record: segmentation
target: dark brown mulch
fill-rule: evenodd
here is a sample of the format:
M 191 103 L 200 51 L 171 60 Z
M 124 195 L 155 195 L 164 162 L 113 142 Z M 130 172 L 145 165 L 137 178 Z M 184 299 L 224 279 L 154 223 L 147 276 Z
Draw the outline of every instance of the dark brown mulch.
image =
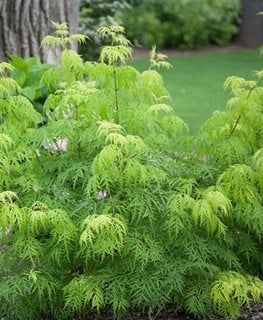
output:
M 175 314 L 175 309 L 172 307 L 167 307 L 166 309 L 159 312 L 155 311 L 149 312 L 151 311 L 146 311 L 134 310 L 122 317 L 117 318 L 110 312 L 106 310 L 98 315 L 99 314 L 90 314 L 88 318 L 86 319 L 93 320 L 198 320 L 193 317 L 194 316 L 183 314 Z M 71 320 L 82 320 L 84 319 L 79 319 L 76 318 Z
M 258 304 L 254 306 L 253 306 L 252 310 L 246 310 L 242 316 L 241 315 L 240 320 L 263 320 L 263 301 L 260 301 L 262 302 Z
M 133 311 L 123 317 L 117 318 L 109 311 L 105 310 L 99 314 L 95 313 L 92 313 L 83 317 L 75 317 L 71 320 L 117 320 L 115 319 L 122 320 L 198 320 L 194 316 L 181 313 L 175 313 L 175 309 L 171 306 L 160 312 L 138 311 Z M 263 320 L 263 300 L 260 304 L 256 305 L 250 310 L 245 309 L 239 320 Z M 202 320 L 224 320 L 224 317 L 214 317 L 212 318 L 205 318 Z

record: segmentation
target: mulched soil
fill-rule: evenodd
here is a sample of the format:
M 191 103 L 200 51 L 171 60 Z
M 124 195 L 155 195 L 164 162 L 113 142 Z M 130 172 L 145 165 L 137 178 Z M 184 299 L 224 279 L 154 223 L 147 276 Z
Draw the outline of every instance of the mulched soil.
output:
M 259 304 L 254 306 L 251 311 L 245 311 L 243 315 L 240 318 L 240 320 L 262 320 L 263 318 L 263 301 Z
M 99 314 L 95 313 L 92 313 L 83 317 L 75 317 L 71 320 L 117 320 L 115 319 L 122 320 L 198 320 L 191 315 L 183 314 L 175 314 L 174 307 L 167 307 L 166 309 L 158 313 L 154 312 L 133 311 L 126 315 L 121 318 L 115 318 L 111 312 L 107 310 L 104 311 Z M 238 320 L 263 320 L 263 300 L 260 304 L 256 305 L 250 310 L 245 310 L 241 316 Z M 212 318 L 205 318 L 202 320 L 224 320 L 224 317 L 214 317 Z

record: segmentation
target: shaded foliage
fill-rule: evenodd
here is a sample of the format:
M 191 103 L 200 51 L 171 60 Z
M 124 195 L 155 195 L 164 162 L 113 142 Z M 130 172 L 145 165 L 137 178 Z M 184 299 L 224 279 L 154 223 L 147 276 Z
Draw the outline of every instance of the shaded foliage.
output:
M 127 31 L 128 37 L 134 42 L 150 47 L 154 44 L 160 47 L 194 48 L 211 43 L 213 44 L 224 45 L 230 42 L 231 38 L 237 33 L 237 23 L 241 5 L 240 0 L 201 0 L 197 1 L 185 0 L 145 0 L 141 1 L 135 0 L 128 0 L 132 8 L 124 10 L 123 23 Z

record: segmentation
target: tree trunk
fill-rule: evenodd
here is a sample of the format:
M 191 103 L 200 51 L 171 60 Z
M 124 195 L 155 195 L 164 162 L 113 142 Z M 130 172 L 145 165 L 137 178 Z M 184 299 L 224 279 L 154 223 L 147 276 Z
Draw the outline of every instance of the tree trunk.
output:
M 242 18 L 242 23 L 240 29 L 239 40 L 241 44 L 252 48 L 260 46 L 263 44 L 263 17 L 257 14 L 263 10 L 263 0 L 242 0 L 243 11 Z
M 79 0 L 0 0 L 0 59 L 2 60 L 6 58 L 6 52 L 10 52 L 23 57 L 35 56 L 40 57 L 43 62 L 54 62 L 54 58 L 46 48 L 41 48 L 40 45 L 43 37 L 52 32 L 51 21 L 60 22 L 68 22 L 70 33 L 76 33 L 78 26 L 79 4 Z

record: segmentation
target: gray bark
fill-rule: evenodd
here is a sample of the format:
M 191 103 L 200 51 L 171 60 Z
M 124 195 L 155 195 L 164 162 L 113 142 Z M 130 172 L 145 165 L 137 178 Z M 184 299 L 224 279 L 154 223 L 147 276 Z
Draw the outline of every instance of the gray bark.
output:
M 242 0 L 243 11 L 242 18 L 242 23 L 240 29 L 239 40 L 241 44 L 251 48 L 261 46 L 263 43 L 263 16 L 257 14 L 261 11 L 263 11 L 263 0 Z
M 67 22 L 71 34 L 76 33 L 78 28 L 79 4 L 79 0 L 0 0 L 0 59 L 2 60 L 6 58 L 6 52 L 10 52 L 23 57 L 35 56 L 39 57 L 46 62 L 54 62 L 54 57 L 47 48 L 40 47 L 42 39 L 48 34 L 52 33 L 52 28 L 51 21 L 60 22 Z

